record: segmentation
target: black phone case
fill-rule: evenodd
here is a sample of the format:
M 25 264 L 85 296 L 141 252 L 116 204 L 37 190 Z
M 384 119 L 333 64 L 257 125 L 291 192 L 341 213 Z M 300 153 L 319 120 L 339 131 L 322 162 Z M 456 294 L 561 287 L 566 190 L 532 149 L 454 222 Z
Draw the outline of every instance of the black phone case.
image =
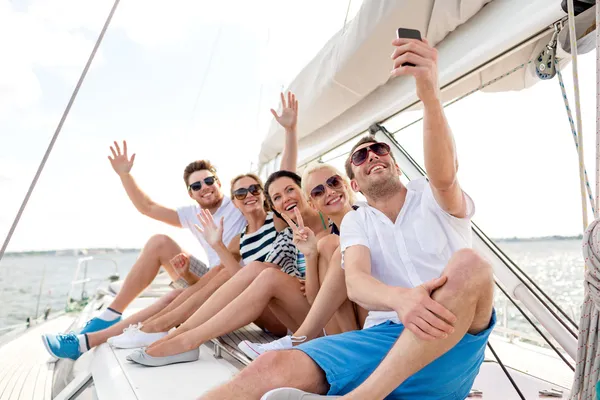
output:
M 397 37 L 400 38 L 406 38 L 413 39 L 422 40 L 421 36 L 420 31 L 414 29 L 402 28 L 398 28 L 397 33 Z M 402 66 L 415 66 L 414 64 L 410 63 L 403 63 Z

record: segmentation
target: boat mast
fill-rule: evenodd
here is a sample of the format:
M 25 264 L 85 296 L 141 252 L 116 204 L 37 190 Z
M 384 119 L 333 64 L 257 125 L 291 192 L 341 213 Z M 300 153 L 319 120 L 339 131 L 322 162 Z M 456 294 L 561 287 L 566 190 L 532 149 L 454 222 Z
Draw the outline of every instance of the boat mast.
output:
M 28 202 L 48 159 L 56 141 L 60 133 L 73 104 L 77 96 L 98 49 L 109 26 L 120 0 L 115 0 L 112 8 L 98 37 L 86 64 L 74 89 L 67 105 L 58 124 L 54 134 L 50 142 L 31 183 L 24 199 L 15 218 L 0 250 L 0 261 L 1 261 Z

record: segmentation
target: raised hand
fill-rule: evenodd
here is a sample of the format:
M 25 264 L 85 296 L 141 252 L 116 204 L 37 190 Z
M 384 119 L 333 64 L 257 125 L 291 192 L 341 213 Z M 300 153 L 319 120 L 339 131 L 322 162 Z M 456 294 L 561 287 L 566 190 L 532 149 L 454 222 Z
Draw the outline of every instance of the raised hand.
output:
M 438 55 L 437 50 L 429 45 L 428 41 L 424 37 L 422 41 L 414 39 L 401 38 L 393 40 L 392 44 L 396 47 L 391 56 L 393 63 L 392 76 L 411 75 L 415 77 L 416 81 L 417 94 L 420 100 L 425 103 L 429 101 L 439 101 L 438 67 L 437 69 Z M 401 66 L 406 62 L 414 64 L 414 66 Z
M 222 243 L 223 227 L 224 221 L 224 217 L 221 217 L 219 226 L 215 225 L 214 219 L 210 211 L 202 208 L 197 216 L 202 226 L 195 224 L 196 229 L 201 233 L 209 245 L 214 248 L 216 246 Z
M 127 145 L 126 141 L 123 141 L 123 153 L 121 153 L 121 150 L 117 142 L 115 141 L 113 146 L 110 147 L 113 157 L 109 156 L 108 157 L 114 171 L 120 176 L 124 174 L 128 174 L 132 169 L 135 157 L 134 153 L 129 160 L 127 153 Z
M 288 91 L 287 102 L 285 97 L 283 91 L 281 94 L 282 112 L 279 116 L 276 111 L 273 109 L 270 110 L 274 117 L 280 125 L 288 131 L 295 131 L 297 123 L 298 115 L 298 102 L 296 99 L 294 94 Z
M 189 257 L 184 253 L 180 253 L 173 257 L 170 261 L 170 265 L 171 264 L 175 271 L 180 277 L 184 277 L 189 270 Z
M 409 290 L 398 296 L 395 309 L 403 325 L 421 339 L 425 340 L 446 339 L 454 330 L 453 325 L 457 318 L 448 310 L 443 306 L 431 298 L 431 293 L 436 289 L 444 285 L 448 279 L 445 275 L 431 280 L 421 285 Z
M 317 255 L 317 239 L 313 231 L 309 228 L 304 226 L 302 217 L 298 209 L 294 207 L 295 218 L 296 216 L 297 226 L 286 214 L 281 214 L 292 230 L 293 232 L 293 241 L 299 251 L 303 253 L 305 257 Z

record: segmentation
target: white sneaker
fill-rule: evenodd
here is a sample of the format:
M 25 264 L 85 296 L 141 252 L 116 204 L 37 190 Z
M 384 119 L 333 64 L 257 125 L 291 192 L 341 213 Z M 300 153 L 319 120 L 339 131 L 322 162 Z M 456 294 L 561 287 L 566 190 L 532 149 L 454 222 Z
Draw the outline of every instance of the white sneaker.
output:
M 261 400 L 307 400 L 328 399 L 341 398 L 338 396 L 324 396 L 305 392 L 301 390 L 293 388 L 278 388 L 280 389 L 275 389 L 268 392 L 261 397 Z
M 141 331 L 142 325 L 140 322 L 139 324 L 131 325 L 127 328 L 124 329 L 122 334 L 108 339 L 107 341 L 112 347 L 126 349 L 136 348 L 149 346 L 151 344 L 167 335 L 167 332 L 153 333 L 148 333 Z
M 247 340 L 242 341 L 238 344 L 238 348 L 251 359 L 254 360 L 260 355 L 268 351 L 277 350 L 287 350 L 292 349 L 294 343 L 301 343 L 307 340 L 305 336 L 297 337 L 289 335 L 281 338 L 272 342 L 264 344 L 258 343 L 254 343 Z

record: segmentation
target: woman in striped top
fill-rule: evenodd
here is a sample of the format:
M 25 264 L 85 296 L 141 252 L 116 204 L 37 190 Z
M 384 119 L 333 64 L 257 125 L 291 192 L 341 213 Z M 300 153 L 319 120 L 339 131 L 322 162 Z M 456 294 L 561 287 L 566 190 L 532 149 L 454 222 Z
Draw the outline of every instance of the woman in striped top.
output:
M 211 281 L 194 293 L 177 307 L 172 307 L 166 312 L 144 321 L 141 326 L 128 329 L 108 342 L 115 347 L 125 348 L 140 347 L 135 344 L 147 345 L 166 337 L 169 330 L 187 320 L 216 292 L 248 265 L 261 265 L 272 252 L 278 230 L 286 227 L 286 223 L 275 217 L 265 199 L 262 183 L 259 177 L 253 174 L 245 174 L 235 177 L 231 182 L 231 200 L 248 221 L 243 231 L 231 240 L 227 247 L 223 242 L 223 220 L 216 224 L 207 210 L 201 209 L 198 217 L 202 226 L 195 225 L 203 235 L 207 243 L 215 250 L 221 261 L 221 269 Z M 260 326 L 274 333 L 286 334 L 287 328 L 267 309 L 255 323 Z M 275 266 L 283 268 L 289 261 L 284 257 L 280 262 L 281 266 L 275 263 Z M 180 257 L 187 257 L 184 253 Z

